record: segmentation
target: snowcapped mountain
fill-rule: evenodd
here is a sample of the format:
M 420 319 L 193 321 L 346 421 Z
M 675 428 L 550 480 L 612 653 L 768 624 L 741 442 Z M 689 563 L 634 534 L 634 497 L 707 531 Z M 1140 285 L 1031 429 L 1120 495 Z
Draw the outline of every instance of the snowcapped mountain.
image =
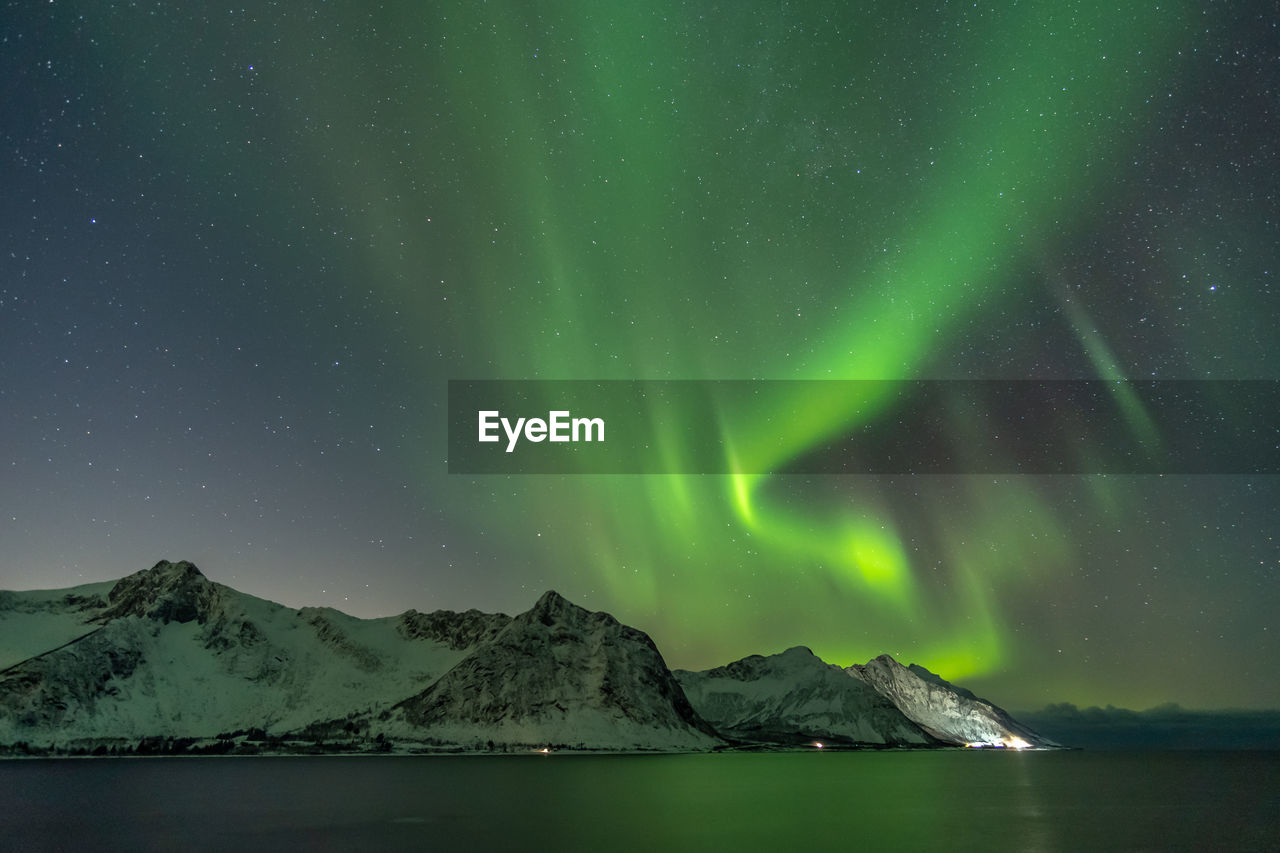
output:
M 405 612 L 402 616 L 364 621 L 327 608 L 290 609 L 209 581 L 189 562 L 164 562 L 118 581 L 60 591 L 6 592 L 0 599 L 0 705 L 0 742 L 63 743 L 83 739 L 137 739 L 145 737 L 211 737 L 223 732 L 254 728 L 283 732 L 356 709 L 383 709 L 429 685 L 510 618 L 502 615 Z
M 1058 745 L 1016 722 L 1008 713 L 965 689 L 952 685 L 923 667 L 914 664 L 904 667 L 888 655 L 882 655 L 863 665 L 854 665 L 845 670 L 849 675 L 873 688 L 889 700 L 907 717 L 936 738 L 949 743 L 988 746 L 1029 746 L 1054 747 Z
M 648 636 L 601 613 L 589 613 L 548 592 L 531 611 L 514 619 L 500 614 L 407 611 L 399 616 L 365 621 L 329 608 L 290 609 L 209 581 L 189 562 L 165 562 L 117 581 L 59 591 L 0 592 L 0 744 L 68 745 L 136 741 L 146 738 L 203 738 L 252 729 L 275 735 L 324 732 L 329 740 L 356 732 L 372 735 L 369 719 L 404 741 L 444 745 L 483 741 L 571 744 L 607 749 L 701 749 L 721 743 L 691 709 Z
M 548 592 L 521 615 L 413 611 L 378 619 L 359 619 L 329 608 L 290 609 L 210 581 L 189 562 L 162 562 L 120 580 L 60 590 L 0 592 L 0 749 L 64 751 L 138 745 L 159 739 L 199 741 L 220 751 L 271 748 L 358 749 L 510 749 L 541 745 L 604 750 L 703 750 L 738 743 L 800 744 L 817 739 L 843 744 L 928 745 L 962 743 L 1050 745 L 996 707 L 918 667 L 904 668 L 887 655 L 843 671 L 799 647 L 768 657 L 754 656 L 708 671 L 671 673 L 648 635 Z
M 904 716 L 893 703 L 863 681 L 851 677 L 838 666 L 825 663 L 805 647 L 795 647 L 769 657 L 753 655 L 727 665 L 701 672 L 679 670 L 674 673 L 697 712 L 725 735 L 741 741 L 796 745 L 815 741 L 833 744 L 933 744 L 936 740 Z
M 549 591 L 529 611 L 514 618 L 492 638 L 421 693 L 400 703 L 380 729 L 390 737 L 403 737 L 422 730 L 452 743 L 527 745 L 560 744 L 589 749 L 705 749 L 724 743 L 695 712 L 648 635 L 622 624 L 606 613 L 588 611 Z

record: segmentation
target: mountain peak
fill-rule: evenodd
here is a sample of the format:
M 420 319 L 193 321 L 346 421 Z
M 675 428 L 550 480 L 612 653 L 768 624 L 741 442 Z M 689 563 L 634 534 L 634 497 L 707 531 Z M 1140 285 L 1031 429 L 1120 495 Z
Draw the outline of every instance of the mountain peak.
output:
M 191 562 L 186 560 L 172 561 L 161 559 L 149 571 L 158 576 L 180 578 L 194 576 L 204 579 L 205 575 Z
M 546 591 L 529 611 L 521 613 L 424 691 L 394 706 L 400 720 L 414 731 L 435 731 L 460 741 L 491 741 L 524 745 L 541 742 L 584 744 L 591 748 L 650 748 L 661 742 L 667 748 L 705 748 L 720 744 L 719 738 L 693 710 L 649 636 L 601 611 L 592 612 L 567 600 L 554 591 Z
M 803 673 L 816 674 L 832 668 L 805 646 L 795 646 L 778 653 L 766 656 L 762 655 L 750 655 L 722 666 L 692 674 L 718 678 L 725 678 L 741 682 L 751 681 L 764 677 L 791 677 Z
M 560 607 L 570 603 L 555 590 L 546 590 L 539 598 L 535 604 L 535 608 L 552 607 Z
M 591 615 L 589 611 L 569 601 L 554 590 L 547 590 L 537 601 L 528 613 L 529 617 L 550 625 L 551 621 L 568 619 L 572 620 L 585 618 Z
M 211 611 L 219 596 L 216 586 L 205 577 L 192 562 L 161 560 L 150 569 L 137 572 L 118 581 L 108 593 L 108 608 L 97 618 L 103 622 L 127 616 L 137 616 L 182 623 L 193 621 L 206 622 Z

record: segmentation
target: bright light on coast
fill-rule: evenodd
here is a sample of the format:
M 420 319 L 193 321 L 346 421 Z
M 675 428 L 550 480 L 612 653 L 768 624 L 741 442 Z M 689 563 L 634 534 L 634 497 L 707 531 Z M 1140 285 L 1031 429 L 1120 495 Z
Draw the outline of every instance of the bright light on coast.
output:
M 824 744 L 820 742 L 816 742 L 812 745 L 818 749 L 822 749 L 824 748 Z
M 967 748 L 1002 748 L 1023 749 L 1030 748 L 1031 744 L 1019 737 L 1013 736 L 1000 741 L 984 742 L 969 742 L 964 745 Z

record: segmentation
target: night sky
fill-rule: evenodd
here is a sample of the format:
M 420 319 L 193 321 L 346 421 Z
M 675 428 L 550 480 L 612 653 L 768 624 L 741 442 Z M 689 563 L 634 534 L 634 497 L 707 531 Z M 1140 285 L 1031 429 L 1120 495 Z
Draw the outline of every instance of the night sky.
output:
M 194 560 L 211 579 L 291 606 L 328 605 L 365 617 L 439 608 L 523 611 L 547 588 L 648 631 L 673 667 L 703 668 L 801 643 L 842 666 L 889 651 L 1015 709 L 1055 703 L 1279 708 L 1280 486 L 1275 476 L 471 476 L 447 473 L 447 379 L 1280 379 L 1280 33 L 1270 4 L 1149 2 L 879 3 L 338 2 L 249 4 L 63 2 L 6 4 L 0 29 L 0 588 L 59 587 L 120 577 L 166 558 Z M 766 446 L 779 466 L 857 419 L 809 391 L 762 398 L 763 435 L 725 435 L 726 447 Z

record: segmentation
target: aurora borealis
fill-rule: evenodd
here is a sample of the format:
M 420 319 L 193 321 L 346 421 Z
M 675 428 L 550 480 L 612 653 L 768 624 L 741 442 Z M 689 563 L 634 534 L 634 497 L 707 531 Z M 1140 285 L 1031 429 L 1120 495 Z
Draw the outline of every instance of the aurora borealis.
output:
M 444 433 L 447 379 L 881 379 L 1280 379 L 1277 296 L 1280 57 L 1275 21 L 1217 3 L 972 3 L 349 3 L 223 7 L 66 3 L 10 8 L 3 36 L 4 250 L 0 267 L 0 588 L 52 587 L 122 576 L 164 558 L 193 560 L 214 580 L 295 606 L 331 605 L 363 617 L 434 608 L 522 611 L 547 587 L 649 632 L 672 666 L 703 668 L 801 643 L 842 666 L 890 651 L 1015 709 L 1060 702 L 1277 708 L 1277 485 L 1275 476 L 760 475 L 883 413 L 881 401 L 814 394 L 809 383 L 767 385 L 759 431 L 724 431 L 725 451 L 745 472 L 728 476 L 472 476 L 448 473 Z M 960 413 L 946 427 L 959 437 L 980 428 L 980 415 Z M 673 434 L 658 436 L 676 471 L 687 447 Z M 1121 399 L 1135 431 L 1152 430 L 1140 407 Z

